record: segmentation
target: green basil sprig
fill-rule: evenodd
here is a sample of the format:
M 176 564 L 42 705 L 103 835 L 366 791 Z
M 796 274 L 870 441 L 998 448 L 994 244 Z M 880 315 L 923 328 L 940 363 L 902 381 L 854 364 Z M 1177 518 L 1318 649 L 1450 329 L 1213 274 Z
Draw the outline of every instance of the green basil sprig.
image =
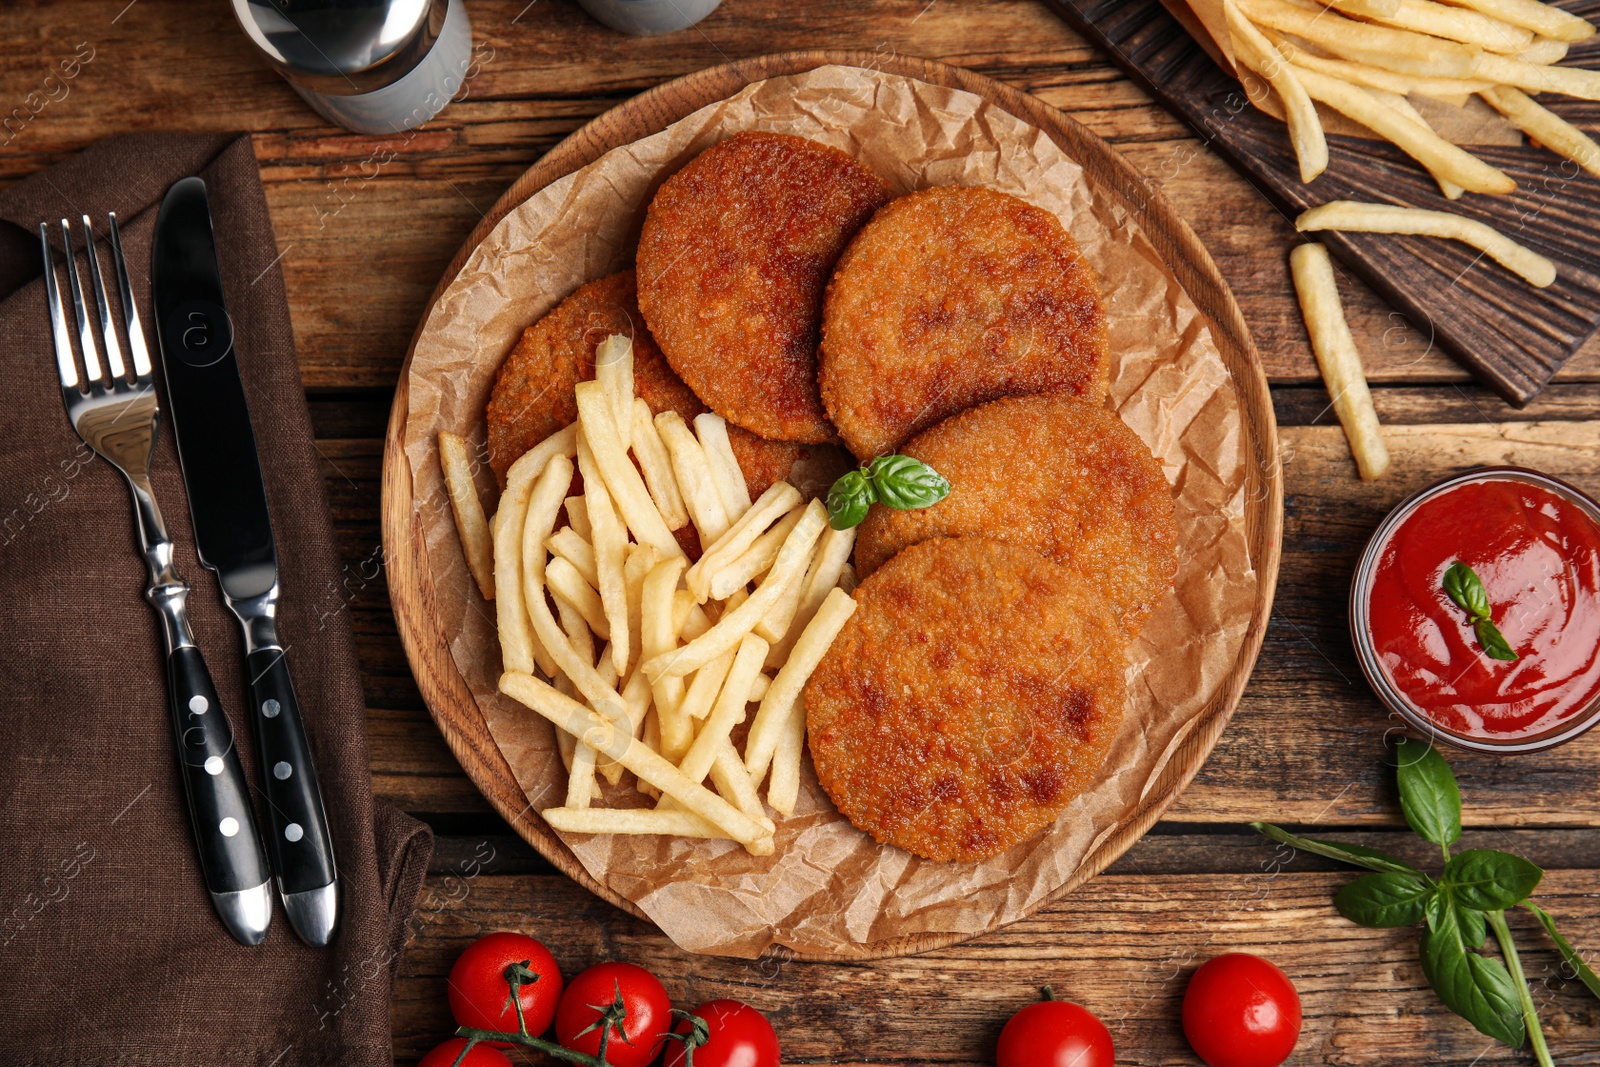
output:
M 1442 585 L 1449 598 L 1468 615 L 1480 646 L 1490 658 L 1505 661 L 1515 661 L 1520 657 L 1510 646 L 1491 619 L 1491 609 L 1483 583 L 1470 566 L 1457 561 L 1447 569 L 1443 577 Z
M 876 501 L 899 510 L 913 510 L 928 507 L 944 499 L 950 492 L 949 482 L 930 466 L 912 457 L 896 454 L 879 457 L 864 467 L 848 472 L 835 481 L 826 497 L 830 524 L 836 531 L 852 528 L 864 520 L 872 504 Z
M 1530 1041 L 1538 1064 L 1549 1067 L 1553 1064 L 1504 913 L 1508 908 L 1524 906 L 1538 918 L 1577 977 L 1590 992 L 1600 999 L 1600 978 L 1557 930 L 1553 917 L 1528 899 L 1542 879 L 1543 871 L 1525 858 L 1497 850 L 1471 849 L 1452 854 L 1451 848 L 1461 837 L 1461 802 L 1458 784 L 1446 760 L 1429 745 L 1404 739 L 1398 747 L 1397 777 L 1403 815 L 1413 832 L 1442 849 L 1446 865 L 1433 876 L 1371 848 L 1299 837 L 1267 822 L 1250 825 L 1268 837 L 1298 849 L 1373 871 L 1340 888 L 1333 900 L 1339 913 L 1359 925 L 1384 928 L 1423 925 L 1419 954 L 1424 975 L 1444 1003 L 1486 1035 L 1517 1048 Z M 1501 959 L 1480 954 L 1492 929 Z M 1457 584 L 1466 611 L 1474 596 L 1468 584 Z

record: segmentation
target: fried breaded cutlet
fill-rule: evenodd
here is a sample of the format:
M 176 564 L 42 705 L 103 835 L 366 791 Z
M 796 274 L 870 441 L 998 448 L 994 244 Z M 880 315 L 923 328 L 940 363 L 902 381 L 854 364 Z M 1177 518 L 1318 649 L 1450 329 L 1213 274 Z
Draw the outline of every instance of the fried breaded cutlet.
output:
M 1125 703 L 1125 642 L 1114 611 L 1089 583 L 1022 546 L 976 537 L 933 539 L 903 550 L 857 588 L 858 606 L 804 689 L 810 748 L 821 784 L 841 812 L 872 837 L 934 861 L 975 861 L 1000 854 L 1052 822 L 1096 777 L 1120 725 Z
M 820 386 L 825 407 L 846 445 L 863 460 L 894 451 L 915 433 L 967 408 L 999 397 L 1063 391 L 1095 400 L 1104 398 L 1108 373 L 1107 330 L 1096 276 L 1057 217 L 1016 197 L 987 188 L 946 186 L 923 190 L 891 201 L 863 228 L 841 258 L 826 293 L 820 356 Z
M 823 290 L 836 261 L 851 237 L 888 197 L 887 186 L 867 168 L 837 149 L 791 135 L 745 131 L 707 149 L 661 186 L 648 209 L 637 251 L 640 307 L 671 366 L 704 402 L 730 422 L 766 439 L 818 443 L 834 438 L 817 389 L 817 350 Z
M 1172 588 L 1177 566 L 1173 494 L 1162 467 L 1141 439 L 1114 414 L 1098 404 L 1062 394 L 1000 399 L 958 414 L 918 435 L 902 451 L 930 465 L 951 483 L 950 495 L 928 509 L 903 511 L 874 506 L 861 526 L 855 548 L 858 571 L 867 576 L 905 546 L 936 537 L 975 535 L 1026 545 L 1091 582 L 1117 610 L 1131 638 Z
M 635 393 L 656 413 L 671 409 L 689 421 L 709 410 L 670 367 L 644 325 L 636 303 L 634 270 L 625 270 L 585 284 L 527 330 L 500 369 L 487 409 L 489 462 L 502 483 L 511 464 L 529 448 L 576 420 L 575 384 L 594 377 L 595 349 L 609 335 L 621 333 L 633 339 Z M 804 446 L 790 442 L 765 440 L 730 424 L 729 441 L 754 498 L 777 480 L 789 480 L 808 495 L 824 495 L 831 480 L 849 466 L 848 457 L 836 446 Z

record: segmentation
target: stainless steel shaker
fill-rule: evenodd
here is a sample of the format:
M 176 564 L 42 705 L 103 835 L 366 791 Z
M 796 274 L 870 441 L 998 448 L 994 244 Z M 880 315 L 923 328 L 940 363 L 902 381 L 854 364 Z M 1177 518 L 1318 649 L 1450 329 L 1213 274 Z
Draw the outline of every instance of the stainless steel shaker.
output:
M 243 29 L 267 60 L 317 112 L 335 124 L 362 133 L 393 133 L 420 125 L 438 113 L 460 89 L 471 63 L 471 27 L 463 0 L 232 0 L 232 7 Z

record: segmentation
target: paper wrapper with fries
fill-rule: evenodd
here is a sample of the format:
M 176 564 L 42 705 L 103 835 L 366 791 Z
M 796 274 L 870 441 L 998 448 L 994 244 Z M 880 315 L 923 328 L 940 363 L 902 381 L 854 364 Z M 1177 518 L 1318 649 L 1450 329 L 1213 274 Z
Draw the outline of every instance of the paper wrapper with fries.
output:
M 1099 275 L 1106 300 L 1114 364 L 1110 399 L 1124 420 L 1151 446 L 1175 488 L 1181 565 L 1176 588 L 1130 649 L 1130 705 L 1113 753 L 1096 782 L 1046 831 L 986 863 L 925 862 L 859 833 L 835 810 L 804 763 L 792 816 L 769 812 L 776 827 L 770 855 L 756 855 L 735 841 L 684 837 L 562 834 L 591 876 L 638 907 L 687 950 L 751 957 L 776 944 L 818 956 L 910 935 L 977 933 L 1019 918 L 1072 878 L 1082 859 L 1133 810 L 1181 745 L 1237 656 L 1259 591 L 1245 536 L 1246 474 L 1238 399 L 1204 321 L 1133 219 L 1042 133 L 974 95 L 857 68 L 826 67 L 804 74 L 761 82 L 553 183 L 512 211 L 478 247 L 430 313 L 413 354 L 405 445 L 424 533 L 437 615 L 450 634 L 450 650 L 534 811 L 563 808 L 569 782 L 551 719 L 582 705 L 519 681 L 529 705 L 543 701 L 539 715 L 497 690 L 503 670 L 494 601 L 485 602 L 466 564 L 435 444 L 440 430 L 462 434 L 482 448 L 485 403 L 497 369 L 522 330 L 580 284 L 629 264 L 646 204 L 662 180 L 706 147 L 738 131 L 754 128 L 796 134 L 835 146 L 867 163 L 898 193 L 937 184 L 984 184 L 1011 192 L 1059 215 Z M 625 786 L 603 787 L 594 807 L 638 806 L 644 820 L 649 804 Z M 626 742 L 596 735 L 601 760 L 626 755 Z M 493 477 L 483 469 L 478 488 L 492 500 Z

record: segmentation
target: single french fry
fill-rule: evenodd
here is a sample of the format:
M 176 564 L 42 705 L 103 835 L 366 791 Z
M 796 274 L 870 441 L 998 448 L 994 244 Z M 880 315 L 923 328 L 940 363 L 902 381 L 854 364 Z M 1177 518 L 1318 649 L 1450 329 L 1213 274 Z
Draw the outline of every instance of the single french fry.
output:
M 857 527 L 837 531 L 831 525 L 824 531 L 805 580 L 804 589 L 797 608 L 782 637 L 768 653 L 767 667 L 779 668 L 787 661 L 796 642 L 830 592 L 840 584 L 856 539 Z
M 1293 278 L 1313 350 L 1363 479 L 1377 479 L 1389 466 L 1389 456 L 1361 366 L 1360 356 L 1344 315 L 1328 253 L 1323 245 L 1309 242 L 1294 249 L 1290 257 Z
M 806 508 L 795 507 L 752 543 L 744 553 L 712 574 L 710 589 L 712 598 L 729 601 L 759 575 L 766 573 L 772 566 L 787 537 L 805 514 Z M 809 567 L 810 557 L 805 560 L 805 565 Z
M 803 692 L 783 724 L 772 759 L 767 798 L 772 808 L 784 816 L 793 815 L 798 795 L 801 760 L 804 746 L 806 729 L 805 701 Z
M 689 515 L 673 471 L 671 458 L 657 431 L 649 404 L 637 397 L 633 404 L 632 451 L 638 462 L 648 490 L 669 529 L 675 531 L 690 523 Z
M 759 676 L 768 648 L 767 642 L 753 634 L 746 634 L 741 640 L 736 654 L 730 657 L 732 665 L 723 673 L 723 681 L 714 706 L 687 753 L 679 763 L 679 770 L 692 781 L 701 782 L 709 772 L 717 752 L 736 725 L 744 720 L 748 695 L 755 677 Z
M 731 835 L 692 813 L 684 810 L 634 809 L 573 808 L 547 808 L 540 814 L 551 827 L 561 832 L 592 834 L 664 835 L 669 836 L 732 840 Z
M 1329 230 L 1434 236 L 1468 243 L 1537 287 L 1549 286 L 1555 279 L 1557 271 L 1553 262 L 1510 239 L 1488 225 L 1448 212 L 1348 201 L 1333 201 L 1300 214 L 1295 226 L 1302 232 Z
M 580 424 L 593 455 L 593 460 L 618 511 L 639 542 L 651 545 L 663 559 L 683 552 L 651 499 L 638 470 L 620 445 L 616 423 L 603 389 L 598 382 L 579 382 L 575 388 Z M 589 498 L 591 526 L 594 522 L 593 499 Z
M 762 673 L 757 675 L 753 680 L 746 702 L 757 702 L 761 700 L 770 687 L 771 679 L 768 675 Z
M 634 359 L 632 339 L 626 335 L 612 334 L 598 345 L 595 354 L 595 379 L 601 386 L 611 405 L 613 418 L 618 434 L 618 443 L 624 451 L 631 449 L 631 433 L 633 424 L 634 378 Z
M 1595 34 L 1596 28 L 1584 19 L 1539 0 L 1452 0 L 1456 4 L 1544 36 L 1567 42 L 1581 41 Z
M 570 528 L 580 537 L 587 542 L 592 541 L 592 531 L 584 498 L 580 495 L 567 498 L 564 503 Z M 574 446 L 573 457 L 576 457 L 576 447 Z
M 1365 59 L 1369 56 L 1381 56 L 1387 68 L 1437 76 L 1473 77 L 1481 51 L 1474 47 L 1400 29 L 1352 20 L 1316 6 L 1309 10 L 1286 0 L 1237 0 L 1239 7 L 1252 23 L 1301 37 L 1336 54 Z M 1313 98 L 1317 95 L 1306 86 Z
M 1388 18 L 1396 14 L 1400 8 L 1400 0 L 1325 0 L 1326 6 L 1345 14 L 1366 18 Z
M 587 808 L 594 797 L 596 786 L 596 750 L 580 741 L 575 748 L 570 769 L 568 787 L 565 802 L 566 807 L 570 809 Z
M 1292 143 L 1295 149 L 1302 182 L 1309 183 L 1327 169 L 1328 153 L 1323 127 L 1314 105 L 1291 67 L 1273 44 L 1239 10 L 1234 0 L 1224 0 L 1224 10 L 1238 60 L 1267 80 L 1282 102 Z
M 682 714 L 692 720 L 703 720 L 710 714 L 734 661 L 735 653 L 731 650 L 726 652 L 695 672 L 690 680 L 681 705 Z
M 697 416 L 694 421 L 696 435 L 707 458 L 718 491 L 730 521 L 735 522 L 753 506 L 745 479 L 731 446 L 726 423 L 722 416 L 708 412 Z
M 674 799 L 681 807 L 709 821 L 745 845 L 754 854 L 771 854 L 771 833 L 710 790 L 687 779 L 677 768 L 628 732 L 625 722 L 621 724 L 567 697 L 532 675 L 508 672 L 501 676 L 499 689 L 596 749 L 604 752 L 640 778 Z
M 717 751 L 709 773 L 714 786 L 721 795 L 754 821 L 770 829 L 775 829 L 773 822 L 765 813 L 756 786 L 752 783 L 741 759 L 731 741 L 724 739 Z
M 629 544 L 626 549 L 626 557 L 623 568 L 623 579 L 627 603 L 627 622 L 632 649 L 642 650 L 642 586 L 645 578 L 658 560 L 655 551 L 648 545 Z M 641 652 L 631 658 L 636 664 L 642 656 Z
M 458 534 L 469 570 L 486 600 L 495 599 L 493 542 L 488 523 L 472 477 L 472 467 L 465 439 L 442 430 L 438 436 L 441 464 Z
M 636 646 L 632 645 L 629 627 L 629 613 L 624 568 L 629 543 L 627 531 L 613 506 L 611 494 L 596 465 L 587 435 L 580 426 L 577 455 L 579 470 L 584 478 L 586 503 L 593 536 L 599 595 L 611 640 L 612 653 L 619 676 L 626 673 Z M 631 369 L 628 380 L 631 388 Z
M 1527 48 L 1533 43 L 1533 34 L 1528 30 L 1478 12 L 1425 0 L 1400 0 L 1395 15 L 1384 17 L 1374 16 L 1376 22 L 1484 48 L 1490 52 L 1515 53 Z
M 565 772 L 570 775 L 573 766 L 577 743 L 577 738 L 557 726 L 554 731 L 559 755 Z M 555 677 L 554 686 L 562 695 L 576 699 L 576 691 L 572 686 L 570 680 L 563 675 Z
M 577 610 L 593 632 L 604 640 L 612 639 L 611 630 L 599 595 L 567 560 L 557 556 L 545 565 L 545 582 L 551 593 Z
M 659 751 L 660 740 L 659 729 L 659 719 L 656 709 L 652 704 L 648 709 L 639 734 L 643 743 L 653 751 Z M 660 790 L 641 779 L 636 782 L 636 789 L 643 795 L 659 800 L 662 795 Z
M 856 610 L 857 602 L 846 593 L 837 589 L 830 592 L 796 643 L 791 653 L 764 696 L 750 729 L 745 745 L 745 765 L 753 780 L 758 783 L 764 778 L 783 732 L 784 725 L 793 714 L 807 681 L 841 629 Z
M 1376 100 L 1396 113 L 1432 131 L 1432 126 L 1427 120 L 1410 102 L 1406 96 L 1380 89 L 1364 88 L 1365 92 Z M 1462 187 L 1445 178 L 1435 175 L 1435 179 L 1443 196 L 1452 200 L 1460 199 L 1466 193 Z
M 1517 186 L 1512 178 L 1443 138 L 1427 127 L 1385 106 L 1362 88 L 1291 63 L 1310 97 L 1331 107 L 1390 141 L 1420 163 L 1437 178 L 1450 181 L 1470 191 L 1495 194 L 1511 193 Z
M 521 545 L 530 503 L 536 483 L 545 471 L 533 465 L 542 457 L 531 452 L 519 458 L 507 472 L 507 480 L 498 511 L 495 549 L 496 615 L 503 660 L 506 667 L 531 673 L 535 666 L 547 675 L 553 675 L 556 667 L 532 628 L 524 594 Z M 552 458 L 547 451 L 543 457 L 547 463 Z M 576 435 L 572 435 L 574 450 Z
M 647 575 L 641 588 L 641 649 L 642 663 L 647 663 L 656 656 L 670 655 L 677 646 L 677 633 L 673 623 L 674 592 L 686 562 L 682 555 L 658 562 Z M 676 712 L 684 696 L 685 683 L 682 677 L 652 677 L 651 681 L 657 729 L 661 729 L 661 715 Z M 673 730 L 678 729 L 678 722 L 674 719 Z M 661 750 L 658 742 L 651 747 Z
M 660 653 L 644 662 L 645 670 L 655 679 L 685 675 L 701 667 L 737 644 L 781 596 L 785 583 L 801 580 L 813 547 L 827 521 L 825 508 L 820 501 L 812 500 L 789 535 L 765 579 L 757 591 L 735 609 L 724 614 L 710 630 L 676 650 Z
M 1600 146 L 1581 130 L 1539 104 L 1523 92 L 1511 86 L 1496 86 L 1481 92 L 1483 99 L 1503 115 L 1524 133 L 1550 150 L 1576 163 L 1589 173 L 1600 176 Z
M 788 631 L 804 597 L 811 570 L 815 568 L 821 549 L 821 544 L 814 551 L 805 576 L 801 581 L 789 584 L 782 595 L 756 625 L 754 632 L 769 643 L 769 658 L 776 654 L 776 648 Z M 828 531 L 824 531 L 825 539 Z
M 655 425 L 670 458 L 674 474 L 691 520 L 697 531 L 703 551 L 709 549 L 728 529 L 730 521 L 703 448 L 677 411 L 667 410 L 655 416 Z
M 775 482 L 765 491 L 756 503 L 746 509 L 687 571 L 684 581 L 701 604 L 711 596 L 711 578 L 716 572 L 732 563 L 745 553 L 757 539 L 775 523 L 800 504 L 802 499 L 799 491 L 787 482 Z
M 1380 89 L 1404 95 L 1415 92 L 1438 99 L 1457 100 L 1490 87 L 1493 83 L 1475 79 L 1435 77 L 1397 72 L 1357 61 L 1319 55 L 1300 47 L 1280 34 L 1268 33 L 1268 37 L 1289 60 L 1296 65 L 1363 87 Z
M 609 646 L 602 648 L 595 661 L 597 672 L 606 683 L 617 689 L 620 678 L 616 674 L 614 662 L 610 655 Z M 608 757 L 598 757 L 596 771 L 611 785 L 619 784 L 624 768 Z M 625 689 L 619 689 L 619 693 L 632 719 L 632 709 L 628 707 L 629 695 Z
M 694 640 L 705 633 L 712 627 L 713 623 L 708 614 L 700 605 L 691 603 L 687 614 L 677 633 L 678 640 L 684 643 Z M 687 592 L 685 589 L 678 592 Z
M 554 598 L 558 620 L 572 649 L 587 662 L 591 664 L 595 662 L 594 636 L 589 624 L 578 609 L 557 592 Z
M 1600 71 L 1565 66 L 1545 65 L 1527 62 L 1507 56 L 1486 53 L 1480 56 L 1474 72 L 1477 76 L 1532 92 L 1551 92 L 1591 101 L 1600 100 Z
M 688 621 L 691 610 L 698 607 L 692 595 L 687 589 L 675 591 L 672 610 L 673 628 L 676 634 L 682 633 Z
M 593 547 L 589 542 L 577 534 L 571 526 L 566 526 L 559 529 L 546 540 L 546 547 L 553 556 L 564 559 L 573 566 L 589 585 L 598 586 L 599 581 Z

